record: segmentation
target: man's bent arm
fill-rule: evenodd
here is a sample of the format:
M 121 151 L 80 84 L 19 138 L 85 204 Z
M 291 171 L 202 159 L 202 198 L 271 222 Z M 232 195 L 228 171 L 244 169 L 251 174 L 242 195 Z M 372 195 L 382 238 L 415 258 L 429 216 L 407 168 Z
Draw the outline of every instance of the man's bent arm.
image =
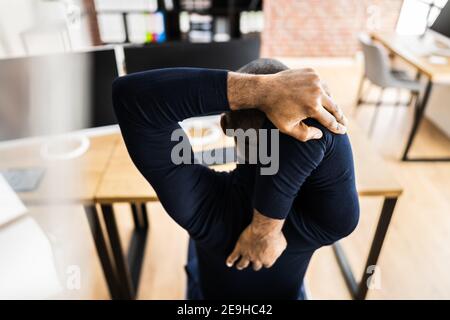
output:
M 214 175 L 209 174 L 203 166 L 174 163 L 171 154 L 178 141 L 172 141 L 172 133 L 179 128 L 178 122 L 190 117 L 218 113 L 230 110 L 228 99 L 232 101 L 232 110 L 247 108 L 264 100 L 258 90 L 262 89 L 261 76 L 247 76 L 220 70 L 177 68 L 143 72 L 122 77 L 116 80 L 113 87 L 113 102 L 120 128 L 130 155 L 137 168 L 152 185 L 166 210 L 181 226 L 188 228 L 195 214 L 208 207 L 204 195 L 211 191 L 208 186 L 214 185 Z M 173 185 L 184 185 L 178 192 L 190 194 L 177 194 L 185 201 L 173 201 Z M 237 90 L 236 86 L 244 77 L 247 87 Z M 192 150 L 189 157 L 193 158 Z M 195 230 L 190 230 L 195 236 Z
M 276 74 L 264 75 L 241 74 L 229 72 L 228 77 L 228 98 L 231 110 L 237 110 L 251 108 L 257 108 L 264 112 L 269 119 L 280 131 L 301 141 L 307 141 L 313 139 L 318 139 L 322 138 L 322 132 L 317 128 L 308 126 L 302 121 L 308 118 L 314 118 L 330 131 L 339 134 L 343 134 L 347 131 L 345 126 L 347 121 L 342 111 L 333 101 L 322 84 L 317 74 L 311 69 L 299 69 L 297 70 L 287 70 Z
M 299 190 L 304 182 L 311 173 L 320 163 L 325 155 L 327 136 L 319 140 L 314 140 L 307 143 L 302 143 L 284 134 L 279 135 L 279 171 L 274 175 L 256 175 L 253 198 L 254 218 L 251 224 L 243 232 L 227 260 L 227 265 L 231 266 L 240 258 L 235 267 L 242 270 L 247 267 L 251 261 L 254 270 L 259 270 L 262 266 L 270 268 L 282 253 L 286 246 L 286 241 L 280 229 L 289 213 Z M 266 121 L 262 128 L 269 129 L 275 128 L 270 122 Z M 310 124 L 314 124 L 313 120 L 309 122 Z M 270 143 L 270 139 L 266 142 Z
M 145 103 L 153 107 L 139 110 L 148 121 L 154 119 L 149 117 L 157 117 L 157 125 L 163 124 L 167 121 L 179 121 L 189 117 L 238 109 L 257 108 L 264 112 L 274 125 L 283 132 L 302 141 L 321 137 L 321 130 L 314 128 L 308 127 L 301 121 L 309 117 L 315 118 L 331 131 L 337 133 L 345 133 L 345 118 L 342 112 L 324 91 L 318 77 L 311 69 L 289 70 L 273 75 L 252 75 L 216 70 L 188 68 L 177 68 L 150 71 L 127 76 L 127 90 L 131 96 L 140 97 L 145 96 L 150 100 Z M 162 109 L 164 105 L 176 106 L 177 114 L 167 113 Z M 119 80 L 113 86 L 117 88 L 117 83 L 124 82 Z M 187 99 L 186 104 L 182 99 Z
M 188 231 L 194 239 L 198 238 L 204 227 L 197 222 L 196 217 L 204 214 L 216 204 L 215 193 L 220 193 L 221 184 L 217 182 L 217 175 L 204 166 L 194 164 L 194 157 L 187 137 L 178 122 L 190 117 L 229 111 L 227 96 L 227 71 L 184 68 L 172 69 L 156 70 L 132 74 L 117 79 L 113 86 L 113 104 L 125 143 L 131 158 L 140 172 L 153 187 L 166 211 L 177 223 Z M 179 146 L 184 147 L 174 154 Z

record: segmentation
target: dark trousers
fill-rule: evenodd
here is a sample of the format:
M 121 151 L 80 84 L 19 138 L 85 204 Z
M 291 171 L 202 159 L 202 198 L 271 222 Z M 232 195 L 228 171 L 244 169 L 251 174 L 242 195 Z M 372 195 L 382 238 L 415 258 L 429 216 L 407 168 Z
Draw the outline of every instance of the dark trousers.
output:
M 198 267 L 198 263 L 195 245 L 194 241 L 190 237 L 188 248 L 188 260 L 186 265 L 185 270 L 187 274 L 187 285 L 186 300 L 203 300 L 203 295 L 201 289 L 199 280 Z M 303 283 L 298 294 L 298 300 L 306 300 L 306 296 L 304 287 Z

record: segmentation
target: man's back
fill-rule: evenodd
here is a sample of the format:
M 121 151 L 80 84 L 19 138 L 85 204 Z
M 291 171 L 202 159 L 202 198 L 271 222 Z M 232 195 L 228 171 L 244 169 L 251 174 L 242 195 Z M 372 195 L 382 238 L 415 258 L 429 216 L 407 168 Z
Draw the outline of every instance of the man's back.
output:
M 280 135 L 280 164 L 279 171 L 274 177 L 260 177 L 260 165 L 239 165 L 235 171 L 228 176 L 217 172 L 217 176 L 220 181 L 218 189 L 211 188 L 209 196 L 215 199 L 218 205 L 214 211 L 203 217 L 202 229 L 206 231 L 196 242 L 199 271 L 198 277 L 204 298 L 269 298 L 292 299 L 297 298 L 308 263 L 314 251 L 322 246 L 331 244 L 351 233 L 358 223 L 359 214 L 358 201 L 355 184 L 351 147 L 347 135 L 335 135 L 322 128 L 325 133 L 321 141 L 311 141 L 309 146 L 284 135 Z M 227 267 L 224 262 L 242 231 L 250 223 L 253 212 L 253 196 L 255 192 L 254 184 L 258 180 L 268 184 L 277 183 L 277 179 L 296 178 L 296 168 L 306 167 L 308 162 L 315 167 L 302 183 L 296 195 L 283 229 L 288 245 L 286 250 L 271 268 L 256 272 L 250 269 L 239 271 Z M 321 127 L 318 123 L 308 119 L 309 124 Z M 273 197 L 268 196 L 268 201 L 272 202 L 277 195 L 273 193 Z

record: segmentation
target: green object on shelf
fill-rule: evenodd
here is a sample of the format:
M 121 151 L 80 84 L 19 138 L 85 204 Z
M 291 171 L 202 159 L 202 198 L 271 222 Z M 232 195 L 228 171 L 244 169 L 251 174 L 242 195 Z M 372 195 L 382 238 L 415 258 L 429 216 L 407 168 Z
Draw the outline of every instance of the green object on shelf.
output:
M 151 32 L 146 32 L 146 43 L 151 43 L 155 41 L 155 38 L 153 33 Z

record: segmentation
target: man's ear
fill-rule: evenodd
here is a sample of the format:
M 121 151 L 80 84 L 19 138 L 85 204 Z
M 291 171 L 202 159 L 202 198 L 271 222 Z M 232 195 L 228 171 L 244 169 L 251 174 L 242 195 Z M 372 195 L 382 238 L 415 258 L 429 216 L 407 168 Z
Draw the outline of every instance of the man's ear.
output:
M 223 131 L 226 135 L 226 129 L 231 129 L 235 130 L 240 129 L 246 130 L 251 129 L 260 129 L 264 123 L 265 117 L 264 113 L 258 110 L 254 109 L 249 109 L 247 110 L 242 110 L 229 112 L 222 114 L 220 123 Z
M 227 113 L 223 113 L 221 116 L 220 123 L 221 128 L 225 135 L 227 135 L 226 129 L 232 129 L 232 128 L 230 124 L 231 121 L 230 114 L 228 111 Z M 228 136 L 230 136 L 229 134 Z

